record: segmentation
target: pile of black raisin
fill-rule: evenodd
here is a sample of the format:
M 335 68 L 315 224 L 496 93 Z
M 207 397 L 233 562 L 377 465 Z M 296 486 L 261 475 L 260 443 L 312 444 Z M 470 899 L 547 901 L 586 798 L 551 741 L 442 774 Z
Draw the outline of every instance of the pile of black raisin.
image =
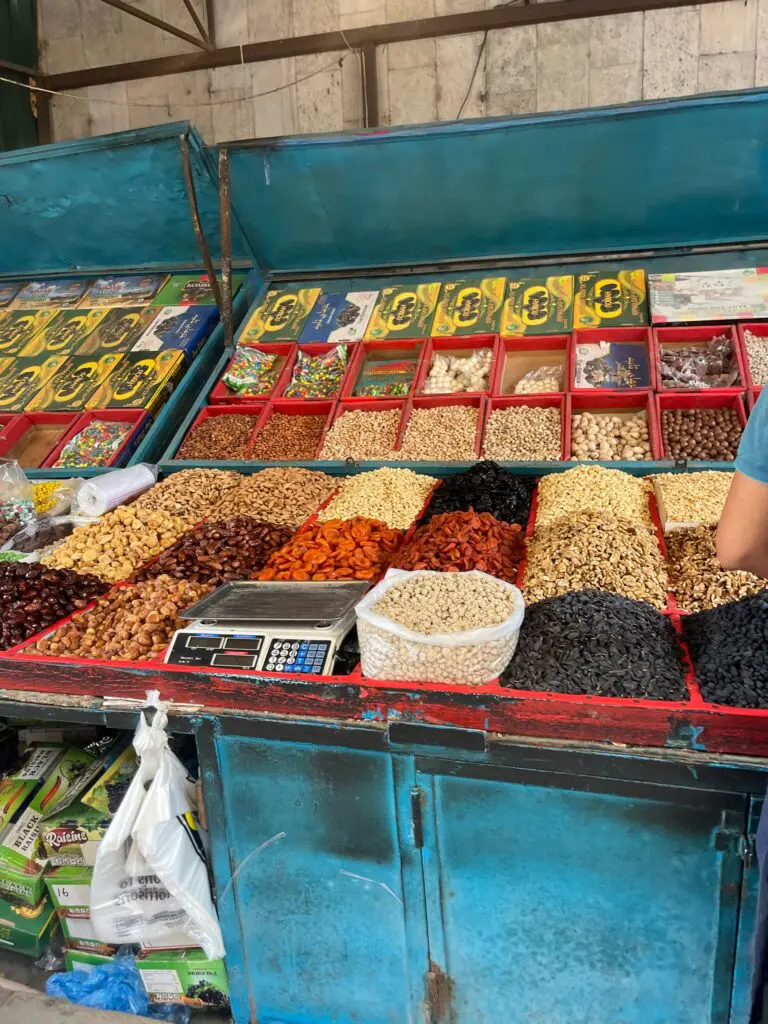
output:
M 224 1007 L 229 1005 L 229 1000 L 226 994 L 208 983 L 201 981 L 188 987 L 186 996 L 191 999 L 199 1000 L 208 1006 L 217 1007 Z
M 594 590 L 585 590 L 542 601 L 527 607 L 517 649 L 501 680 L 502 685 L 516 689 L 659 700 L 687 700 L 685 660 L 670 619 L 645 603 Z
M 768 589 L 759 593 L 711 610 L 700 612 L 682 617 L 683 628 L 702 695 L 707 702 L 750 708 L 768 708 Z
M 428 523 L 433 516 L 441 513 L 463 511 L 488 512 L 498 520 L 519 525 L 525 529 L 528 522 L 532 496 L 537 481 L 537 477 L 510 473 L 493 461 L 481 461 L 464 472 L 446 477 L 436 490 L 419 524 Z

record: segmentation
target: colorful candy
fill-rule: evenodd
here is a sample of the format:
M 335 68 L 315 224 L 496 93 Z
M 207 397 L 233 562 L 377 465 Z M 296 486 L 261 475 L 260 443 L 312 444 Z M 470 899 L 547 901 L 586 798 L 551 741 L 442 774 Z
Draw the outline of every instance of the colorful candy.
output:
M 108 421 L 95 419 L 66 443 L 54 464 L 54 468 L 83 468 L 108 465 L 114 457 L 132 429 L 132 423 Z
M 226 385 L 240 396 L 256 396 L 268 394 L 276 384 L 279 369 L 276 365 L 277 355 L 263 352 L 256 349 L 237 346 L 234 356 L 222 379 Z
M 314 356 L 299 350 L 293 371 L 291 381 L 285 390 L 284 397 L 311 399 L 336 397 L 347 365 L 347 350 L 345 346 L 337 346 L 325 354 Z
M 390 360 L 371 360 L 364 368 L 355 390 L 355 395 L 369 397 L 403 397 L 409 394 L 415 378 L 417 367 L 417 360 L 405 359 L 394 359 Z
M 40 516 L 50 511 L 56 506 L 58 500 L 56 496 L 56 492 L 60 486 L 60 481 L 55 480 L 53 481 L 46 481 L 34 484 L 34 503 L 36 512 Z

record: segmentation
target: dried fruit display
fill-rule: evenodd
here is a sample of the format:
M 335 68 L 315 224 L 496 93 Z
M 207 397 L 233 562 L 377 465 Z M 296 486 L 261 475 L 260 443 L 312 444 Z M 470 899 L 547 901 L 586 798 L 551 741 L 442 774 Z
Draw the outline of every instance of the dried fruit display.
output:
M 333 520 L 309 525 L 272 556 L 264 569 L 256 578 L 263 580 L 294 580 L 371 579 L 380 574 L 388 565 L 402 542 L 403 531 L 389 528 L 383 523 L 362 517 L 355 517 L 348 520 Z
M 500 522 L 488 513 L 454 512 L 434 516 L 429 523 L 419 528 L 393 561 L 395 567 L 410 570 L 424 569 L 449 572 L 481 571 L 508 581 L 514 581 L 525 550 L 521 526 Z
M 66 617 L 103 593 L 108 587 L 94 575 L 81 575 L 72 571 L 47 568 L 39 563 L 8 563 L 0 565 L 0 649 L 7 649 Z

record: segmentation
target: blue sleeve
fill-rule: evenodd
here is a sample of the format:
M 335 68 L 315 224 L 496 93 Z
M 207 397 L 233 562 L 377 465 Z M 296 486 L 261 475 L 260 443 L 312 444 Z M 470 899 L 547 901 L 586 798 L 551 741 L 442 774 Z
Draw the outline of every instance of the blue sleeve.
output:
M 759 482 L 768 484 L 768 387 L 764 387 L 758 400 L 750 416 L 741 440 L 735 465 L 737 470 L 746 476 Z

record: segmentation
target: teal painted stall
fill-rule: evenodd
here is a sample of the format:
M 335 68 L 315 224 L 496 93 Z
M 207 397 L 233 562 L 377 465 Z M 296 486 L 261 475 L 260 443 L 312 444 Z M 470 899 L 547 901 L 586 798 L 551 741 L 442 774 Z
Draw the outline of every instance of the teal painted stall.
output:
M 766 719 L 705 715 L 589 702 L 567 719 L 555 702 L 519 702 L 497 694 L 433 687 L 386 688 L 363 680 L 316 682 L 115 666 L 113 673 L 0 663 L 3 713 L 30 716 L 31 695 L 12 702 L 8 690 L 41 690 L 60 695 L 37 713 L 132 724 L 134 716 L 109 710 L 99 699 L 108 693 L 137 698 L 150 686 L 179 703 L 172 726 L 196 736 L 210 828 L 213 870 L 236 1024 L 747 1024 L 757 877 L 752 845 L 768 769 Z M 317 279 L 350 285 L 396 273 L 446 273 L 458 267 L 598 267 L 605 263 L 672 269 L 768 264 L 768 92 L 758 91 L 614 109 L 300 139 L 269 140 L 228 146 L 237 257 L 254 262 L 253 282 Z M 150 208 L 176 228 L 147 232 L 147 265 L 183 265 L 190 256 L 176 168 L 174 182 Z M 203 392 L 167 406 L 163 470 L 171 472 L 173 454 Z M 69 245 L 76 245 L 79 217 L 63 215 L 67 190 L 50 200 L 51 215 Z M 205 222 L 215 237 L 215 154 L 200 150 L 198 169 L 211 182 Z M 73 261 L 41 237 L 35 269 L 73 270 Z M 73 145 L 73 156 L 102 146 L 118 168 L 127 136 Z M 82 250 L 98 266 L 119 263 L 110 234 L 104 252 L 86 232 Z M 117 202 L 112 214 L 138 244 L 143 231 Z M 13 186 L 15 230 L 21 232 L 25 173 Z M 6 191 L 6 165 L 0 161 L 0 199 Z M 206 374 L 225 353 L 213 347 Z M 73 198 L 87 219 L 88 202 Z

